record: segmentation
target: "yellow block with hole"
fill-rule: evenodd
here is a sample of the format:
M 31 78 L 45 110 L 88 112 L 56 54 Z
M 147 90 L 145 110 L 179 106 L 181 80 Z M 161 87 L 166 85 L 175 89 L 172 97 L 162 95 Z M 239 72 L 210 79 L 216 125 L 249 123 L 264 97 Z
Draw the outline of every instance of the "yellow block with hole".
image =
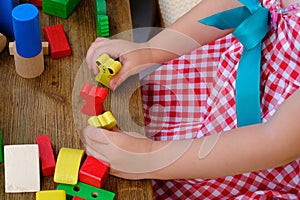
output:
M 111 58 L 106 54 L 102 54 L 96 61 L 97 67 L 98 65 L 99 72 L 96 76 L 95 79 L 102 84 L 107 87 L 109 87 L 109 83 L 111 78 L 120 70 L 122 66 L 120 62 L 115 60 Z
M 44 191 L 40 191 L 36 193 L 36 200 L 66 200 L 66 192 L 63 190 L 46 190 Z
M 58 155 L 56 165 L 54 176 L 54 182 L 75 185 L 78 181 L 78 174 L 81 162 L 84 154 L 84 150 L 75 149 L 69 148 L 61 148 Z

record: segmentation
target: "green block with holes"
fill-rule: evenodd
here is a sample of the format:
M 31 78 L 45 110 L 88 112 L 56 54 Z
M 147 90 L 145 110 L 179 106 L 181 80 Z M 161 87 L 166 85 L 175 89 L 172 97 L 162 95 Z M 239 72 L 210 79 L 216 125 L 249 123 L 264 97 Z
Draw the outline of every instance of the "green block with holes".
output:
M 67 195 L 67 199 L 69 200 L 70 199 L 71 200 L 73 196 L 75 196 L 83 198 L 87 200 L 113 200 L 115 196 L 116 195 L 112 192 L 98 188 L 95 187 L 90 185 L 85 184 L 81 182 L 79 182 L 75 185 L 62 184 L 58 184 L 57 190 L 65 190 Z
M 43 12 L 59 17 L 64 18 L 68 18 L 71 14 L 77 5 L 79 4 L 80 0 L 43 0 L 42 8 Z

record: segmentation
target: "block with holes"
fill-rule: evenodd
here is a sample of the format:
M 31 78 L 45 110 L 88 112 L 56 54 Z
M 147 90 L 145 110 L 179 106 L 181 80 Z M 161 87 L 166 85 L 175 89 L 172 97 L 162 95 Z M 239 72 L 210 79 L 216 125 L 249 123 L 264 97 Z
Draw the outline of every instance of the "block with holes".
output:
M 38 144 L 25 144 L 23 145 L 4 145 L 4 153 L 5 185 L 5 192 L 8 193 L 35 192 L 40 191 L 40 174 L 39 157 Z
M 92 85 L 88 83 L 86 83 L 82 88 L 80 92 L 80 95 L 85 101 L 81 111 L 86 114 L 91 115 L 98 115 L 102 113 L 104 108 L 103 104 L 108 94 L 108 90 L 105 88 L 100 88 Z
M 95 79 L 102 84 L 107 87 L 109 87 L 109 83 L 111 78 L 120 70 L 122 66 L 120 62 L 113 59 L 108 55 L 106 54 L 102 54 L 96 61 L 96 63 L 99 69 L 99 73 L 96 75 Z
M 36 193 L 36 200 L 66 200 L 66 192 L 63 190 L 43 190 L 45 191 L 40 191 Z
M 40 136 L 37 136 L 36 139 L 36 143 L 38 144 L 39 148 L 39 153 L 41 164 L 42 172 L 43 176 L 50 176 L 54 174 L 55 168 L 55 160 L 52 146 L 49 135 L 44 135 Z
M 73 185 L 77 183 L 78 179 L 78 174 L 81 162 L 83 158 L 84 154 L 84 150 L 75 149 L 69 148 L 61 148 L 58 155 L 56 165 L 54 176 L 54 182 L 58 183 L 71 184 Z
M 109 130 L 113 128 L 117 125 L 117 121 L 116 120 L 110 111 L 107 111 L 97 116 L 93 116 L 88 119 L 88 124 L 96 128 L 100 128 L 99 127 Z
M 116 195 L 112 192 L 98 188 L 95 187 L 81 182 L 79 182 L 75 185 L 62 184 L 58 184 L 57 189 L 60 190 L 65 190 L 67 195 L 67 197 L 68 199 L 74 197 L 74 196 L 82 198 L 88 200 L 113 200 L 115 196 Z
M 99 188 L 103 187 L 108 177 L 109 171 L 109 164 L 95 158 L 91 156 L 87 156 L 87 157 L 79 171 L 79 181 Z

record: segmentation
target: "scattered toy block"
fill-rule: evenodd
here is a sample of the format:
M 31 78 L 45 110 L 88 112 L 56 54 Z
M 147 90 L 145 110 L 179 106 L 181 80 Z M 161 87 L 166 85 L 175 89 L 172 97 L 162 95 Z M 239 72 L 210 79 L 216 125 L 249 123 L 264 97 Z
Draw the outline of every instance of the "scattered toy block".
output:
M 41 191 L 36 193 L 36 200 L 66 200 L 66 192 L 63 190 L 44 190 L 46 191 Z
M 4 145 L 4 157 L 5 163 L 4 161 L 5 177 L 5 192 L 8 193 L 31 192 L 35 192 L 40 191 L 40 173 L 38 145 L 36 144 L 28 144 L 24 145 Z
M 13 36 L 13 29 L 12 18 L 11 14 L 14 7 L 18 4 L 19 4 L 19 0 L 1 0 L 0 7 L 0 32 L 9 37 Z
M 109 23 L 108 16 L 106 15 L 97 15 L 96 18 L 96 28 L 97 36 L 102 37 L 108 37 L 110 36 L 109 31 Z
M 14 60 L 15 60 L 16 71 L 21 77 L 28 78 L 33 78 L 37 77 L 43 73 L 44 69 L 44 59 L 42 49 L 42 44 L 41 40 L 40 27 L 39 12 L 36 6 L 31 4 L 25 3 L 17 6 L 13 9 L 11 14 L 12 18 L 14 32 L 15 46 L 13 49 Z
M 3 140 L 2 131 L 0 128 L 0 163 L 4 162 L 3 161 Z
M 59 58 L 69 56 L 71 55 L 71 49 L 67 38 L 63 28 L 62 24 L 58 24 L 56 25 L 48 26 L 44 27 L 44 31 L 45 35 L 46 38 L 49 43 L 51 56 L 53 58 Z
M 41 162 L 43 176 L 50 176 L 54 174 L 55 168 L 55 160 L 53 150 L 50 139 L 49 135 L 45 135 L 41 136 L 37 136 L 36 139 L 36 143 L 38 144 L 39 148 L 39 154 Z
M 88 119 L 88 124 L 96 128 L 100 127 L 105 129 L 109 130 L 116 126 L 117 124 L 116 120 L 110 111 L 106 111 L 106 112 L 102 114 L 97 116 L 93 116 Z
M 71 199 L 74 200 L 84 200 L 86 199 L 79 197 L 75 196 Z
M 78 174 L 81 162 L 84 154 L 84 150 L 75 149 L 69 148 L 61 148 L 58 155 L 56 165 L 54 176 L 54 182 L 58 183 L 71 184 L 73 185 L 77 183 L 78 179 Z
M 106 0 L 95 0 L 95 8 L 94 12 L 95 16 L 100 15 L 107 15 L 106 4 Z
M 83 106 L 81 111 L 86 114 L 91 115 L 98 115 L 102 113 L 104 109 L 103 103 L 105 99 L 108 94 L 108 90 L 105 88 L 100 88 L 92 85 L 88 83 L 86 83 L 82 88 L 80 92 L 80 96 L 85 100 L 85 102 Z
M 29 4 L 30 3 L 38 7 L 42 7 L 42 0 L 29 0 Z
M 102 84 L 107 87 L 109 87 L 109 83 L 111 78 L 120 70 L 122 66 L 120 62 L 113 59 L 109 57 L 110 56 L 106 54 L 102 54 L 96 61 L 96 63 L 100 71 L 99 72 L 96 76 L 95 79 Z
M 87 200 L 113 200 L 115 196 L 116 195 L 112 192 L 108 191 L 86 184 L 82 183 L 83 182 L 79 182 L 75 185 L 59 184 L 58 185 L 57 189 L 60 190 L 65 190 L 67 195 L 67 199 L 68 197 L 72 197 L 71 198 L 75 196 L 86 199 Z
M 103 187 L 108 177 L 109 171 L 109 165 L 106 163 L 91 156 L 87 156 L 86 160 L 85 161 L 80 169 L 79 174 L 79 181 L 99 188 Z
M 69 17 L 78 4 L 79 4 L 80 0 L 43 0 L 42 9 L 45 13 L 53 15 L 58 17 L 65 18 L 65 19 Z
M 49 55 L 49 43 L 47 42 L 42 42 L 42 47 L 43 55 Z M 9 42 L 9 53 L 10 55 L 14 55 L 15 42 Z

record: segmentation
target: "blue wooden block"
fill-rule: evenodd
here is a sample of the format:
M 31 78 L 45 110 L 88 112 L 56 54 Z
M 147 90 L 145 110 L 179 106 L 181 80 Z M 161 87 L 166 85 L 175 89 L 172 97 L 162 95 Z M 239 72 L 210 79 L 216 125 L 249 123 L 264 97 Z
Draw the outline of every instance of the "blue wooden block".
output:
M 41 52 L 42 48 L 41 36 L 40 31 L 40 27 L 39 12 L 36 6 L 27 3 L 25 4 L 21 4 L 15 7 L 12 12 L 13 26 L 14 35 L 15 39 L 16 46 L 16 50 L 20 56 L 27 58 L 31 58 L 37 56 Z

